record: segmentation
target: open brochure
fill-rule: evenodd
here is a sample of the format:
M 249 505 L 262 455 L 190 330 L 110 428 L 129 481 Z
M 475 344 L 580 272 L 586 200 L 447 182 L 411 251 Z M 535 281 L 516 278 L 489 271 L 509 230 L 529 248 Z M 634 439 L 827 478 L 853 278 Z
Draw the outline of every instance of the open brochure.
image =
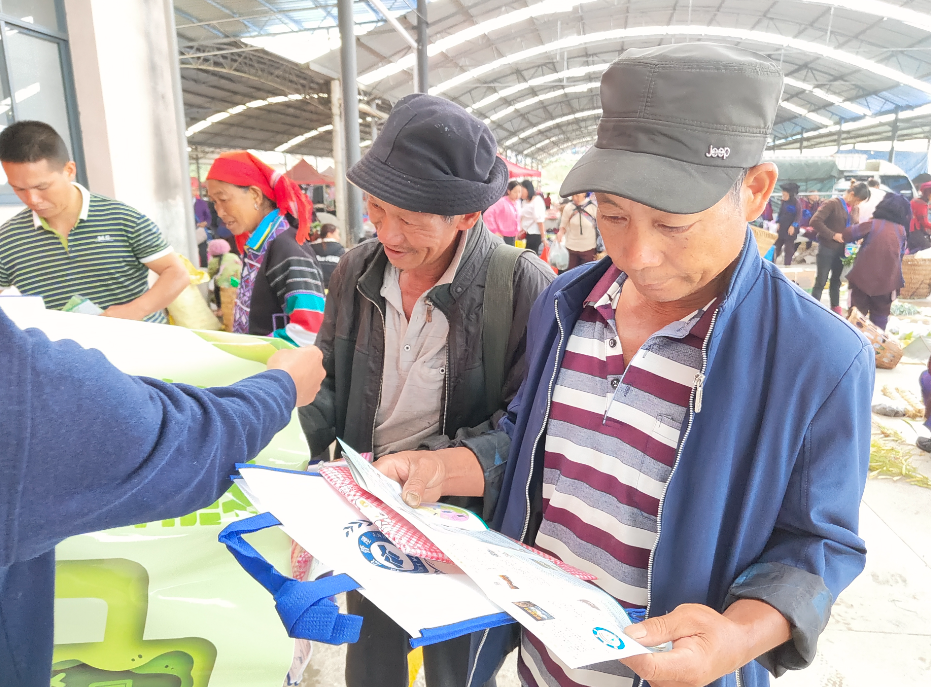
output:
M 432 542 L 474 582 L 487 597 L 538 638 L 571 669 L 648 652 L 622 631 L 632 623 L 616 600 L 596 586 L 577 578 L 545 558 L 498 533 L 485 528 L 463 527 L 458 523 L 435 515 L 435 504 L 412 508 L 402 500 L 399 485 L 385 476 L 349 447 L 342 443 L 345 459 L 358 485 L 398 513 Z

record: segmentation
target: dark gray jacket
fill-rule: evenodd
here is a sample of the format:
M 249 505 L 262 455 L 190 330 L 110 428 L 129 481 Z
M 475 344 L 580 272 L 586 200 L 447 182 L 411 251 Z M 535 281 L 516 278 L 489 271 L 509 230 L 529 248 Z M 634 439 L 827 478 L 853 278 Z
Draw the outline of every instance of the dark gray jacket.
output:
M 514 275 L 514 302 L 512 326 L 506 352 L 504 402 L 492 417 L 488 416 L 482 355 L 482 311 L 487 269 L 492 252 L 500 242 L 480 221 L 467 233 L 467 242 L 453 282 L 433 287 L 427 296 L 449 321 L 445 386 L 440 421 L 440 435 L 425 441 L 419 448 L 433 450 L 464 445 L 475 453 L 485 473 L 485 502 L 492 508 L 497 498 L 510 443 L 506 434 L 498 429 L 498 423 L 522 382 L 526 368 L 526 327 L 532 304 L 554 278 L 552 270 L 539 259 L 527 253 L 518 260 Z M 379 241 L 367 241 L 344 254 L 331 278 L 323 323 L 315 344 L 322 349 L 327 376 L 314 402 L 298 411 L 313 456 L 320 454 L 338 437 L 360 452 L 372 451 L 383 376 L 385 341 L 385 302 L 380 293 L 388 260 Z

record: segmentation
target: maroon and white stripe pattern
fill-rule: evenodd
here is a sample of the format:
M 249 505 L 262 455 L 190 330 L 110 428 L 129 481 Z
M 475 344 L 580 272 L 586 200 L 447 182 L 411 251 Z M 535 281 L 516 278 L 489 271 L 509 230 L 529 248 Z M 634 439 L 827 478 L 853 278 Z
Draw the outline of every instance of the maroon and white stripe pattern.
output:
M 598 576 L 595 583 L 626 607 L 644 607 L 647 602 L 647 571 L 650 552 L 656 540 L 659 503 L 674 464 L 693 388 L 702 366 L 702 346 L 716 308 L 715 302 L 654 334 L 625 366 L 614 313 L 626 276 L 613 266 L 593 289 L 570 336 L 554 390 L 546 432 L 543 486 L 543 520 L 534 545 L 567 563 Z M 571 670 L 554 657 L 531 633 L 523 631 L 518 672 L 524 687 L 625 687 L 633 683 L 634 674 L 617 661 Z

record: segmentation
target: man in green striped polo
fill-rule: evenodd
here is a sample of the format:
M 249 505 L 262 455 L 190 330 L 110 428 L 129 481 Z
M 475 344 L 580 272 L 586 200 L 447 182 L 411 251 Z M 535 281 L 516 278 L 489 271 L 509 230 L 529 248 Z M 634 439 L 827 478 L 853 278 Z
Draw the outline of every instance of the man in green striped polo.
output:
M 0 162 L 16 195 L 28 207 L 0 227 L 0 291 L 14 285 L 22 294 L 42 296 L 47 307 L 61 310 L 73 296 L 86 297 L 103 310 L 105 316 L 165 323 L 164 309 L 190 282 L 186 268 L 151 220 L 136 210 L 120 202 L 91 193 L 75 181 L 76 168 L 61 137 L 47 124 L 35 121 L 20 121 L 0 132 Z M 151 287 L 147 286 L 149 270 L 159 275 Z

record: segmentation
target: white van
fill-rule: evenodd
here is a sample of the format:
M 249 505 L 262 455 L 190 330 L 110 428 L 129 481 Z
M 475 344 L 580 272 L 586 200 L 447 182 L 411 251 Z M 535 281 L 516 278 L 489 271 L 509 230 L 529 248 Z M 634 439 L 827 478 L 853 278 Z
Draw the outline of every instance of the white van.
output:
M 882 189 L 898 193 L 910 200 L 917 197 L 918 193 L 914 186 L 903 170 L 891 163 L 881 160 L 867 160 L 861 169 L 843 171 L 844 178 L 837 181 L 834 187 L 834 195 L 842 195 L 849 188 L 851 180 L 866 182 L 872 178 L 878 178 Z

